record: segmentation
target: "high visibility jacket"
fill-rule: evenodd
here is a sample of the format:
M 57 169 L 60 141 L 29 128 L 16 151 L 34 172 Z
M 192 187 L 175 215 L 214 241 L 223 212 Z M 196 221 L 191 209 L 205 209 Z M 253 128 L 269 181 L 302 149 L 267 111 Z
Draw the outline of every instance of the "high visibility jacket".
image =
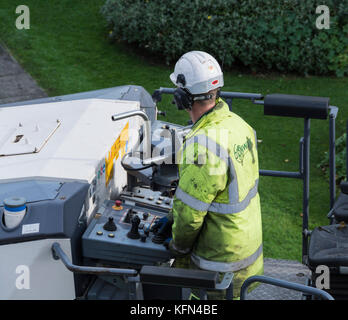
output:
M 230 111 L 227 104 L 220 98 L 215 107 L 196 122 L 186 137 L 177 159 L 179 170 L 179 184 L 175 194 L 172 211 L 174 220 L 172 230 L 175 249 L 183 253 L 191 252 L 191 260 L 201 269 L 223 272 L 230 271 L 241 274 L 240 285 L 246 278 L 255 274 L 263 274 L 262 237 L 261 211 L 258 190 L 259 172 L 256 133 L 242 118 Z

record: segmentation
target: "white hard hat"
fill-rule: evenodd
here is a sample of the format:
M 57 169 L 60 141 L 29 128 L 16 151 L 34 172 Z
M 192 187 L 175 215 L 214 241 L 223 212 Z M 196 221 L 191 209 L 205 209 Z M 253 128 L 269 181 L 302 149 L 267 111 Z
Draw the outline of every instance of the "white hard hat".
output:
M 206 93 L 211 90 L 219 88 L 224 85 L 223 74 L 219 64 L 213 56 L 205 52 L 199 51 L 192 51 L 183 55 L 176 63 L 174 71 L 170 76 L 171 80 L 176 86 L 187 89 L 193 95 Z

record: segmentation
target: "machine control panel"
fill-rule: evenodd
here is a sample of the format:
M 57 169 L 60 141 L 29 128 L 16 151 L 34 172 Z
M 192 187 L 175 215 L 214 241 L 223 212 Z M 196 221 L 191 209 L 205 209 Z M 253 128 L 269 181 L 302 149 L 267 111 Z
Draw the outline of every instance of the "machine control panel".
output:
M 142 207 L 148 208 L 152 208 L 161 212 L 168 212 L 172 207 L 173 203 L 173 199 L 168 197 L 163 196 L 160 191 L 152 191 L 151 189 L 139 187 L 135 187 L 131 192 L 127 191 L 122 192 L 120 198 L 126 202 L 124 203 L 134 203 Z
M 156 220 L 164 216 L 169 210 L 165 207 L 160 210 L 154 206 L 153 208 L 122 199 L 124 200 L 107 201 L 100 207 L 95 216 L 90 223 L 82 238 L 83 257 L 108 261 L 122 264 L 137 265 L 152 265 L 170 260 L 170 252 L 162 243 L 158 243 L 156 235 L 150 230 Z

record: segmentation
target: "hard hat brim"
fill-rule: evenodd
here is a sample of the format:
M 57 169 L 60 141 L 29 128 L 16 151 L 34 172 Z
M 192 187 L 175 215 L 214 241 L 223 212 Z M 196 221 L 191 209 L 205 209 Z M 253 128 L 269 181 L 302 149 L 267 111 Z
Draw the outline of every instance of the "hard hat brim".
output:
M 170 75 L 170 79 L 173 83 L 173 84 L 177 86 L 176 79 L 177 81 L 177 78 L 175 74 L 173 73 L 171 74 Z

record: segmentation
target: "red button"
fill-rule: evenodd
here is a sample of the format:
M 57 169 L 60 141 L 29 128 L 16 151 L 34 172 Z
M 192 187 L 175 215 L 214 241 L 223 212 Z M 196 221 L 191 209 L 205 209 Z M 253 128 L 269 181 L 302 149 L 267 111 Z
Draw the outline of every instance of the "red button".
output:
M 120 200 L 116 200 L 115 202 L 115 206 L 118 207 L 120 207 L 122 203 L 122 201 Z

